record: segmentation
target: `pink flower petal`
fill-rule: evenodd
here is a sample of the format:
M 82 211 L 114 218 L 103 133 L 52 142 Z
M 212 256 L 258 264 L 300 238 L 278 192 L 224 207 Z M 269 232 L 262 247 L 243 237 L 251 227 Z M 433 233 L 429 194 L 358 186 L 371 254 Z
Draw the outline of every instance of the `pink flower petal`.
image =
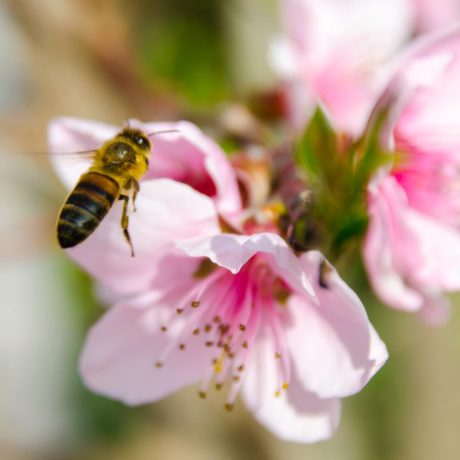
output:
M 130 250 L 121 230 L 121 203 L 115 203 L 113 208 L 92 235 L 82 243 L 68 251 L 69 255 L 100 281 L 116 292 L 126 294 L 140 291 L 146 288 L 158 269 L 157 264 L 164 255 L 172 250 L 176 241 L 185 238 L 214 234 L 220 232 L 218 220 L 215 207 L 210 199 L 186 185 L 167 179 L 160 179 L 143 182 L 136 202 L 137 210 L 130 214 L 129 229 L 136 256 L 130 257 Z
M 392 306 L 413 311 L 421 309 L 425 301 L 425 294 L 445 290 L 456 290 L 460 288 L 460 274 L 457 263 L 460 259 L 460 235 L 452 229 L 416 211 L 409 206 L 403 191 L 394 178 L 389 177 L 370 188 L 370 223 L 364 247 L 364 259 L 369 272 L 370 280 L 380 297 Z
M 153 165 L 146 178 L 169 177 L 178 181 L 187 183 L 197 190 L 215 199 L 218 210 L 224 214 L 238 212 L 241 208 L 241 201 L 235 173 L 223 150 L 210 138 L 194 125 L 186 121 L 167 123 L 163 122 L 139 124 L 141 128 L 150 133 L 174 129 L 180 131 L 177 133 L 153 137 Z
M 354 292 L 343 282 L 333 268 L 326 276 L 327 287 L 322 287 L 318 284 L 315 290 L 320 303 L 316 307 L 303 297 L 294 295 L 289 298 L 287 307 L 292 316 L 291 327 L 286 331 L 293 364 L 304 388 L 324 398 L 349 396 L 361 390 L 384 363 L 388 356 L 386 348 L 371 325 L 361 302 Z M 301 260 L 306 272 L 317 278 L 319 274 L 319 265 L 323 257 L 320 253 L 312 251 L 301 256 Z
M 282 64 L 274 67 L 282 67 L 282 76 L 285 80 L 294 120 L 306 121 L 312 110 L 311 103 L 316 101 L 323 105 L 337 128 L 356 134 L 360 133 L 385 79 L 384 65 L 411 34 L 413 22 L 412 8 L 408 0 L 392 0 L 383 2 L 378 0 L 352 0 L 347 2 L 306 0 L 283 0 L 282 4 L 282 16 L 288 44 L 284 49 L 278 49 L 275 58 Z M 309 89 L 302 91 L 302 86 Z M 288 75 L 284 69 L 289 69 Z
M 233 273 L 237 273 L 248 260 L 258 253 L 262 253 L 272 257 L 271 262 L 271 268 L 293 288 L 308 294 L 314 298 L 314 292 L 310 282 L 305 275 L 297 258 L 282 238 L 278 235 L 270 233 L 259 233 L 251 235 L 220 234 L 210 237 L 198 238 L 193 240 L 180 242 L 177 246 L 193 257 L 207 257 L 215 263 L 229 270 Z
M 248 408 L 258 420 L 262 424 L 276 436 L 287 441 L 307 443 L 314 442 L 329 438 L 335 433 L 340 419 L 340 401 L 336 399 L 321 399 L 303 389 L 295 375 L 291 375 L 291 381 L 288 389 L 283 391 L 281 395 L 277 397 L 275 393 L 279 386 L 277 379 L 276 363 L 273 358 L 275 351 L 272 343 L 266 338 L 261 338 L 255 345 L 249 365 L 246 371 L 242 392 L 243 397 Z
M 431 0 L 412 0 L 416 10 L 418 26 L 419 31 L 428 31 L 434 29 L 441 28 L 460 19 L 460 6 L 458 0 L 438 0 L 434 2 Z
M 93 326 L 88 335 L 80 360 L 80 373 L 85 383 L 92 391 L 106 395 L 130 405 L 137 405 L 158 400 L 176 391 L 184 386 L 198 382 L 203 376 L 211 364 L 211 352 L 199 341 L 189 341 L 185 349 L 181 350 L 176 346 L 167 353 L 167 361 L 163 362 L 163 358 L 171 344 L 175 340 L 185 318 L 177 315 L 175 327 L 170 326 L 165 333 L 160 330 L 175 311 L 173 305 L 156 303 L 154 308 L 149 308 L 153 303 L 148 294 L 130 303 L 121 304 L 109 310 L 103 318 Z M 157 367 L 156 363 L 162 363 L 163 367 Z

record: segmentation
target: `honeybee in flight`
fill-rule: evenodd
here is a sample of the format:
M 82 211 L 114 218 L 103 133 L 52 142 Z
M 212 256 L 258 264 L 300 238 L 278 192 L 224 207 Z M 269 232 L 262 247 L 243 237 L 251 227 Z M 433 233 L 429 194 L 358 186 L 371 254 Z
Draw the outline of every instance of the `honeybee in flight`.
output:
M 116 200 L 123 200 L 121 226 L 124 236 L 130 248 L 131 254 L 134 258 L 134 251 L 128 228 L 129 223 L 128 206 L 130 198 L 135 211 L 135 201 L 139 188 L 139 181 L 147 171 L 151 152 L 151 143 L 148 137 L 161 132 L 146 134 L 138 129 L 126 127 L 100 147 L 93 152 L 93 163 L 89 170 L 80 177 L 74 188 L 69 194 L 60 212 L 57 225 L 57 235 L 59 244 L 63 248 L 68 248 L 76 246 L 90 236 L 102 221 Z M 160 133 L 176 131 L 168 130 Z

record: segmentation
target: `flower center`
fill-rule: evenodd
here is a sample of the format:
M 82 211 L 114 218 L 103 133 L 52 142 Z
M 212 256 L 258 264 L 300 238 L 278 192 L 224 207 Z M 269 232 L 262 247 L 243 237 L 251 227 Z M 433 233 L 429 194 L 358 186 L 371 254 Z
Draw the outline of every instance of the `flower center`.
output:
M 288 286 L 272 270 L 264 257 L 259 255 L 254 257 L 235 275 L 223 268 L 217 267 L 211 274 L 199 280 L 181 301 L 176 310 L 171 316 L 168 324 L 161 327 L 161 331 L 165 333 L 180 322 L 179 331 L 170 342 L 170 346 L 165 350 L 160 361 L 156 363 L 157 368 L 167 364 L 167 357 L 174 350 L 185 350 L 190 341 L 202 340 L 202 344 L 209 352 L 209 368 L 199 388 L 199 396 L 205 399 L 211 381 L 214 380 L 215 388 L 219 391 L 229 381 L 230 387 L 225 406 L 226 410 L 232 410 L 236 398 L 243 382 L 245 372 L 257 339 L 268 334 L 275 345 L 276 354 L 272 357 L 277 361 L 278 384 L 274 391 L 275 396 L 280 396 L 282 390 L 288 388 L 290 373 L 290 365 L 283 325 L 287 313 L 285 303 L 290 294 Z

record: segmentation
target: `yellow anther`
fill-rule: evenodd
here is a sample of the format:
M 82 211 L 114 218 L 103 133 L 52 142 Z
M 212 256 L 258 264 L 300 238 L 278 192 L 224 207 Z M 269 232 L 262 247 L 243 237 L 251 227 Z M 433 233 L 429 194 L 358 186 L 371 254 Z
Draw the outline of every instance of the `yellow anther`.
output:
M 211 325 L 207 324 L 206 324 L 204 328 L 205 332 L 208 333 L 211 331 L 212 327 Z
M 234 409 L 234 405 L 230 403 L 226 403 L 224 406 L 225 409 L 229 412 L 230 412 Z
M 240 324 L 239 327 L 240 331 L 244 331 L 246 330 L 246 326 L 244 324 Z
M 289 387 L 289 385 L 286 381 L 284 384 L 283 382 L 282 388 L 283 390 L 287 390 Z
M 279 398 L 281 395 L 281 394 L 280 390 L 277 390 L 274 394 L 275 397 Z
M 214 364 L 214 372 L 217 374 L 221 373 L 223 369 L 223 363 L 222 359 L 218 359 Z
M 281 354 L 278 352 L 276 352 L 275 355 L 275 359 L 280 359 L 281 358 Z

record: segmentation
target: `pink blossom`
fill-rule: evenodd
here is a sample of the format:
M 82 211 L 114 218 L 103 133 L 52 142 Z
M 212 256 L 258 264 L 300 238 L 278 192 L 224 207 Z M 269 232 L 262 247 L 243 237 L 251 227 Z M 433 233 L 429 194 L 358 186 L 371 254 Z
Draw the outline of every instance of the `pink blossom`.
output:
M 393 307 L 411 311 L 421 310 L 430 315 L 445 316 L 446 299 L 442 298 L 442 292 L 460 289 L 460 207 L 458 199 L 460 180 L 459 170 L 460 160 L 460 98 L 460 28 L 456 27 L 448 32 L 426 39 L 415 45 L 402 60 L 398 71 L 381 101 L 392 100 L 388 134 L 388 146 L 396 151 L 395 163 L 389 172 L 381 172 L 382 177 L 373 181 L 369 189 L 369 202 L 370 224 L 364 247 L 364 256 L 372 284 L 382 299 Z
M 149 170 L 141 182 L 141 188 L 136 201 L 137 211 L 130 214 L 129 230 L 137 255 L 133 258 L 129 257 L 129 248 L 123 237 L 120 225 L 121 203 L 116 204 L 90 238 L 68 251 L 69 255 L 100 281 L 119 293 L 130 293 L 143 290 L 159 268 L 154 262 L 171 249 L 177 239 L 216 234 L 220 231 L 218 213 L 230 219 L 242 209 L 236 177 L 222 149 L 190 122 L 152 123 L 142 123 L 131 120 L 130 125 L 143 129 L 146 133 L 175 129 L 179 132 L 160 134 L 152 138 L 154 148 Z M 79 178 L 90 166 L 92 159 L 84 155 L 73 155 L 72 159 L 60 153 L 83 151 L 96 148 L 119 132 L 119 127 L 91 121 L 71 118 L 58 118 L 49 124 L 49 140 L 52 161 L 62 181 L 69 190 L 76 184 Z
M 417 29 L 420 31 L 427 31 L 437 29 L 453 23 L 460 19 L 460 0 L 438 0 L 434 2 L 431 0 L 412 0 L 414 6 L 417 19 Z
M 385 82 L 386 66 L 394 54 L 411 35 L 414 20 L 413 7 L 410 0 L 352 0 L 348 1 L 326 0 L 281 0 L 281 11 L 285 37 L 277 43 L 273 50 L 272 59 L 279 75 L 284 80 L 289 111 L 295 128 L 303 129 L 317 103 L 322 106 L 337 129 L 356 135 L 361 133 L 371 110 Z
M 340 398 L 354 394 L 362 388 L 388 358 L 386 349 L 369 322 L 361 302 L 318 252 L 310 252 L 297 258 L 280 237 L 271 233 L 258 233 L 250 236 L 223 234 L 179 242 L 177 250 L 164 257 L 159 271 L 142 294 L 118 302 L 90 331 L 81 358 L 81 374 L 87 386 L 94 391 L 133 405 L 157 401 L 187 385 L 198 384 L 200 396 L 205 398 L 212 381 L 216 389 L 227 387 L 226 409 L 231 410 L 239 392 L 247 407 L 262 424 L 282 439 L 300 442 L 311 442 L 330 437 L 337 427 L 340 415 Z M 197 275 L 210 261 L 213 265 L 207 275 Z M 321 265 L 324 269 L 319 283 Z

